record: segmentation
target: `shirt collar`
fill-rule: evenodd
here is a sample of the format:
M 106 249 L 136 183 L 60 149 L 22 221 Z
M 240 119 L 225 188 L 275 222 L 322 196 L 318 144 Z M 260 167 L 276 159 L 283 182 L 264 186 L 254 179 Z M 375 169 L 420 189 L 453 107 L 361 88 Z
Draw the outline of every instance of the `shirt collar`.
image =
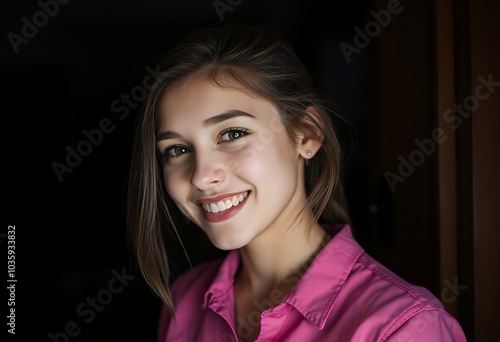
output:
M 235 275 L 238 270 L 240 263 L 240 256 L 238 250 L 232 250 L 227 254 L 210 286 L 205 294 L 203 308 L 212 307 L 218 303 L 224 302 L 224 298 L 228 291 L 232 291 Z
M 324 226 L 325 230 L 331 234 L 334 234 L 332 238 L 316 256 L 295 287 L 283 301 L 294 306 L 309 322 L 321 329 L 323 328 L 329 315 L 343 286 L 355 263 L 364 251 L 361 247 L 354 239 L 349 225 L 343 225 L 339 226 Z
M 324 229 L 333 237 L 320 251 L 302 276 L 294 289 L 284 298 L 283 302 L 293 306 L 312 324 L 322 329 L 348 276 L 356 261 L 364 251 L 354 239 L 349 225 L 331 226 L 323 225 Z M 203 308 L 224 305 L 226 294 L 233 289 L 234 277 L 240 265 L 240 256 L 238 250 L 232 250 L 225 258 L 211 285 L 205 294 Z

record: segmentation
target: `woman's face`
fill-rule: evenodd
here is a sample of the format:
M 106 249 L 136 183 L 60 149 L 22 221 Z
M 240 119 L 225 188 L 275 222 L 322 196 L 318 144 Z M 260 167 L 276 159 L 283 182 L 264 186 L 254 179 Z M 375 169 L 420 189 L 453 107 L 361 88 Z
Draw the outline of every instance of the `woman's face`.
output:
M 160 103 L 157 142 L 157 147 L 163 157 L 164 180 L 167 192 L 183 213 L 206 233 L 214 245 L 225 250 L 243 247 L 266 231 L 289 227 L 291 223 L 304 204 L 305 196 L 298 145 L 291 142 L 276 110 L 270 102 L 250 96 L 238 90 L 222 89 L 201 77 L 192 77 L 164 93 Z

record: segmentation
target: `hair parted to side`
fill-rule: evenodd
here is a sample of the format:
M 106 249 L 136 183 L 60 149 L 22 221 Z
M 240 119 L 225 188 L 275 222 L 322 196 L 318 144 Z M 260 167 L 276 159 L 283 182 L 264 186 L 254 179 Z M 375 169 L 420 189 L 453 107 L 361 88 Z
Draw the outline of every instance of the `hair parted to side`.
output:
M 170 235 L 178 237 L 177 228 L 183 222 L 175 217 L 179 212 L 170 199 L 163 183 L 163 172 L 156 147 L 156 135 L 158 131 L 158 106 L 163 93 L 195 74 L 203 76 L 221 88 L 236 88 L 267 100 L 275 106 L 290 138 L 294 141 L 299 128 L 309 127 L 323 136 L 322 147 L 306 168 L 305 179 L 308 203 L 317 221 L 333 224 L 350 223 L 339 177 L 342 153 L 330 116 L 337 115 L 322 102 L 314 90 L 308 73 L 291 47 L 276 33 L 260 27 L 230 24 L 223 27 L 202 29 L 188 35 L 171 51 L 160 65 L 160 71 L 155 77 L 136 122 L 128 183 L 127 206 L 127 219 L 129 241 L 142 275 L 153 291 L 159 297 L 174 316 L 174 308 L 169 286 L 170 273 L 167 260 L 167 251 L 165 246 L 166 230 L 174 233 Z M 310 114 L 309 108 L 314 108 L 314 114 Z

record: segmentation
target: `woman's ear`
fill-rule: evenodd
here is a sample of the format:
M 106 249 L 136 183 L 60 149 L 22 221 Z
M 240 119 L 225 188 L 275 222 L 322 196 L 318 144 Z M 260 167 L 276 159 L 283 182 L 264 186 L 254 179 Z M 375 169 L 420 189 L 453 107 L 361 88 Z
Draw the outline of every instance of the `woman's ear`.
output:
M 320 128 L 320 124 L 322 121 L 321 116 L 318 109 L 314 106 L 308 106 L 305 110 L 305 114 L 297 133 L 298 141 L 298 147 L 299 153 L 304 159 L 308 160 L 314 157 L 323 144 L 324 136 Z

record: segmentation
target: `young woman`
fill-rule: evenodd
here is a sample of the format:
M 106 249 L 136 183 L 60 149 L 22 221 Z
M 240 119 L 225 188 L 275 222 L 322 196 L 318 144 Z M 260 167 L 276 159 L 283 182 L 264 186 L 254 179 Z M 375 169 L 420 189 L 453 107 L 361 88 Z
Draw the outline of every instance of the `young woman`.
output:
M 339 180 L 341 152 L 328 110 L 315 93 L 305 69 L 289 45 L 277 35 L 257 28 L 232 25 L 221 28 L 205 29 L 190 35 L 167 56 L 145 102 L 143 111 L 138 121 L 130 172 L 128 216 L 134 251 L 143 276 L 164 304 L 159 323 L 159 341 L 466 341 L 461 327 L 428 290 L 408 283 L 367 255 L 353 238 Z M 226 257 L 203 263 L 176 278 L 170 290 L 170 276 L 165 245 L 168 230 L 183 230 L 184 218 L 199 227 L 217 248 L 229 251 Z

